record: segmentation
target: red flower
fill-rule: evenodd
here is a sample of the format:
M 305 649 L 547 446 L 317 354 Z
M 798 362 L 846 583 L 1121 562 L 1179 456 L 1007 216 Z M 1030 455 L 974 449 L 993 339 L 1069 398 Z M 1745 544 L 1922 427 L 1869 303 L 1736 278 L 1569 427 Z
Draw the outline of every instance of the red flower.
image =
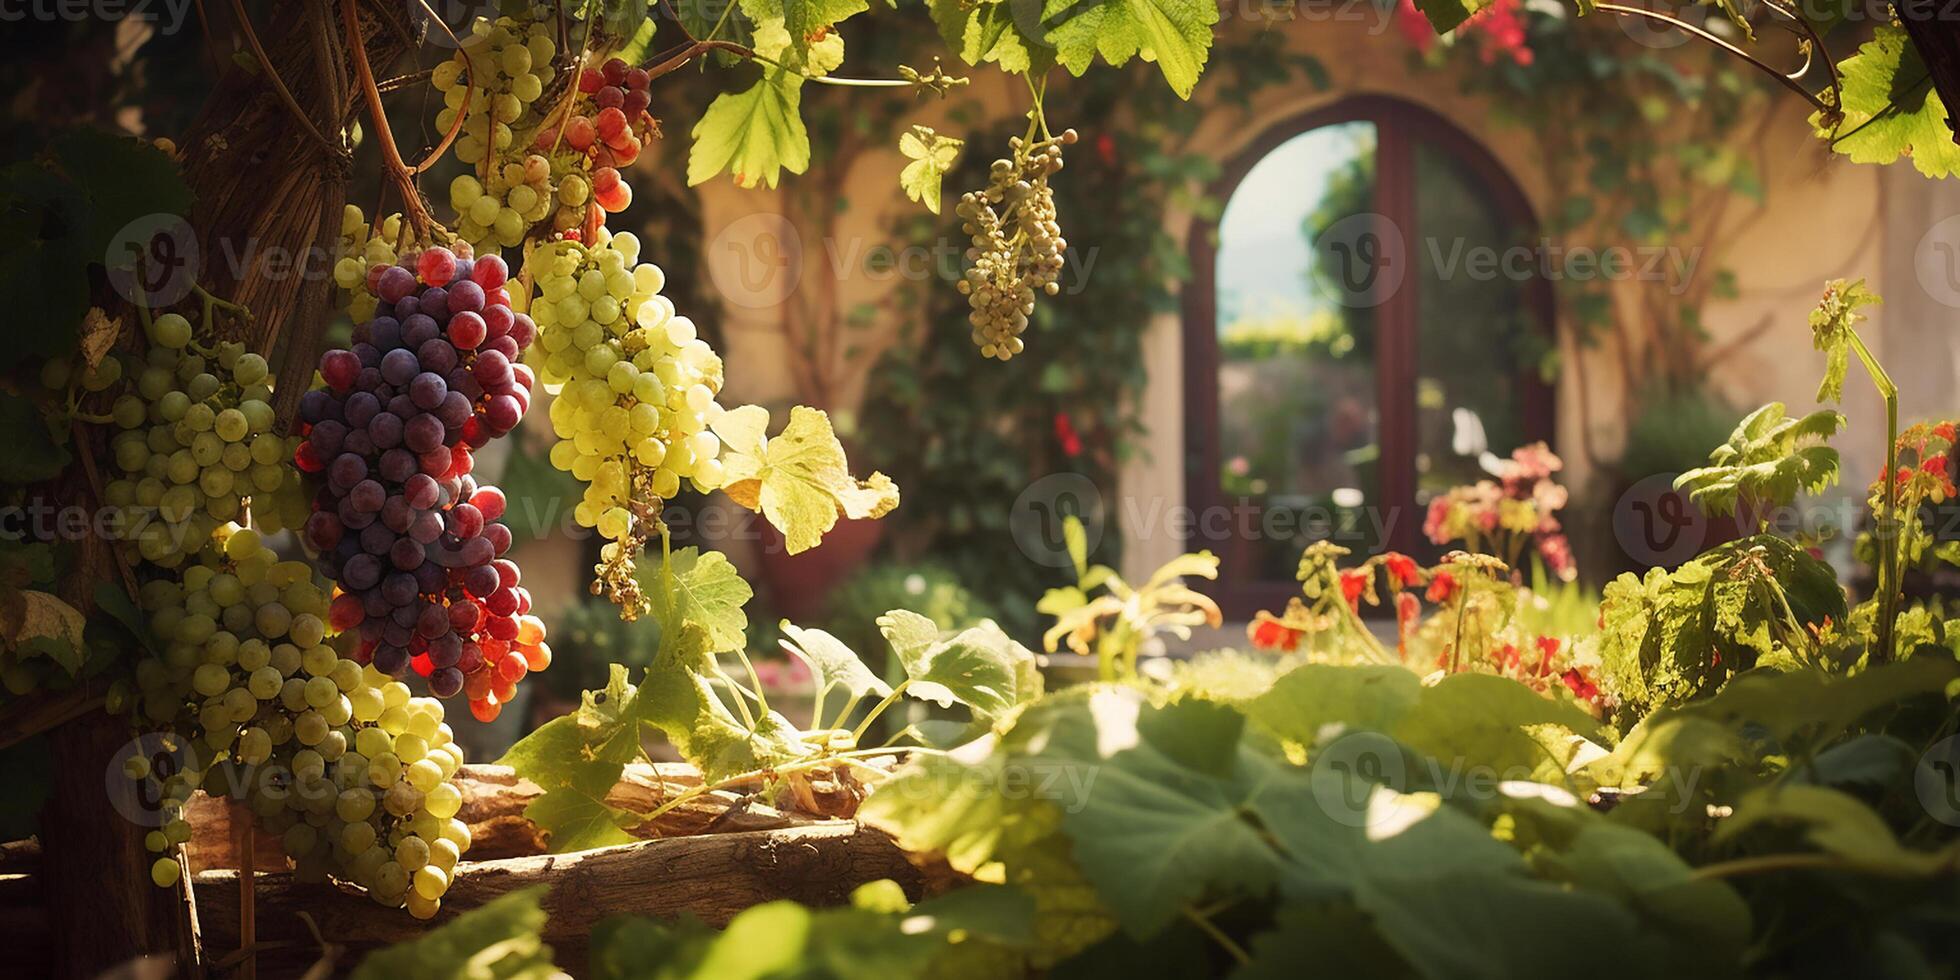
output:
M 1459 584 L 1454 576 L 1446 571 L 1439 571 L 1434 576 L 1426 593 L 1426 597 L 1430 602 L 1439 604 L 1451 601 L 1457 594 L 1459 590 Z
M 1117 159 L 1116 145 L 1112 134 L 1106 130 L 1098 134 L 1095 145 L 1098 154 L 1106 166 L 1114 166 Z
M 1420 572 L 1414 559 L 1398 552 L 1388 552 L 1383 555 L 1383 563 L 1388 572 L 1391 583 L 1400 588 L 1413 587 L 1420 584 Z
M 1561 646 L 1561 642 L 1557 637 L 1539 636 L 1535 642 L 1540 655 L 1540 660 L 1535 672 L 1541 676 L 1549 674 L 1551 665 Z
M 1056 412 L 1053 421 L 1055 434 L 1065 455 L 1071 458 L 1079 456 L 1083 448 L 1081 439 L 1073 426 L 1069 415 L 1065 412 Z
M 1933 435 L 1949 443 L 1953 443 L 1960 435 L 1956 433 L 1956 424 L 1950 421 L 1938 424 L 1933 429 Z
M 1417 8 L 1412 0 L 1400 0 L 1396 12 L 1396 28 L 1405 41 L 1422 53 L 1427 54 L 1436 42 L 1436 33 L 1425 16 Z
M 1398 630 L 1398 653 L 1406 657 L 1408 640 L 1415 631 L 1420 617 L 1420 602 L 1412 592 L 1404 591 L 1396 594 L 1396 610 Z
M 1500 666 L 1509 669 L 1514 669 L 1519 666 L 1521 659 L 1518 649 L 1514 644 L 1506 643 L 1498 652 L 1495 659 Z
M 1344 597 L 1352 609 L 1358 612 L 1360 598 L 1371 583 L 1372 574 L 1363 568 L 1342 570 L 1339 575 L 1340 584 Z
M 1249 639 L 1255 648 L 1266 650 L 1276 649 L 1290 652 L 1296 649 L 1301 635 L 1301 631 L 1289 628 L 1277 619 L 1264 618 L 1254 622 Z
M 1562 676 L 1562 680 L 1577 698 L 1583 701 L 1590 701 L 1596 699 L 1598 695 L 1598 690 L 1596 685 L 1585 677 L 1583 673 L 1577 668 L 1567 670 Z

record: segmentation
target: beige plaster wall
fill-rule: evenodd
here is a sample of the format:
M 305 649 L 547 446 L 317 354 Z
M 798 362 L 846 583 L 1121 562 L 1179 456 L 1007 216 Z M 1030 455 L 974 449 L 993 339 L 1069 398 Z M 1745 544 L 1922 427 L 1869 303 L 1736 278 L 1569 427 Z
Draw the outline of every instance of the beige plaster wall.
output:
M 1700 269 L 1733 269 L 1739 294 L 1703 308 L 1713 347 L 1725 353 L 1709 367 L 1712 383 L 1742 407 L 1778 398 L 1800 409 L 1811 405 L 1821 362 L 1810 352 L 1805 317 L 1827 277 L 1866 276 L 1887 293 L 1912 288 L 1912 248 L 1926 230 L 1909 215 L 1885 223 L 1888 190 L 1960 211 L 1952 191 L 1931 198 L 1916 175 L 1835 160 L 1810 134 L 1801 102 L 1779 101 L 1761 132 L 1736 137 L 1758 139 L 1766 150 L 1764 207 L 1743 206 L 1723 213 L 1720 249 L 1697 259 Z M 734 398 L 778 405 L 818 398 L 796 356 L 798 325 L 827 311 L 873 308 L 876 314 L 824 360 L 822 401 L 848 430 L 868 367 L 901 325 L 888 302 L 897 280 L 867 273 L 862 258 L 873 246 L 920 247 L 887 231 L 894 218 L 917 210 L 897 192 L 897 175 L 905 161 L 892 147 L 859 154 L 841 175 L 826 166 L 830 148 L 816 146 L 816 172 L 786 181 L 821 181 L 832 207 L 822 225 L 801 224 L 783 191 L 737 189 L 725 178 L 699 189 L 709 242 L 704 251 L 711 280 L 723 296 L 729 391 Z M 1552 206 L 1530 131 L 1490 121 L 1488 108 L 1439 72 L 1409 72 L 1401 39 L 1363 23 L 1316 22 L 1279 26 L 1293 50 L 1317 56 L 1332 77 L 1328 90 L 1280 86 L 1256 94 L 1249 111 L 1219 106 L 1191 138 L 1191 144 L 1226 161 L 1280 120 L 1350 95 L 1369 93 L 1405 99 L 1453 119 L 1504 164 L 1541 214 Z M 1167 506 L 1183 503 L 1183 419 L 1179 317 L 1171 313 L 1143 325 L 1150 383 L 1139 402 L 1149 434 L 1147 451 L 1123 467 L 1121 493 Z M 1578 350 L 1561 330 L 1565 371 L 1558 385 L 1559 432 L 1575 486 L 1594 478 L 1579 436 L 1604 460 L 1615 458 L 1623 433 L 1621 368 L 1613 349 Z M 1931 358 L 1952 379 L 1955 345 L 1943 331 L 1895 326 L 1896 306 L 1878 312 L 1871 335 L 1881 357 L 1920 357 L 1920 350 L 1892 350 L 1902 335 L 1940 348 Z M 1870 459 L 1882 440 L 1882 415 L 1867 386 L 1854 384 L 1846 407 L 1854 423 L 1842 445 L 1849 460 Z M 1182 550 L 1183 543 L 1160 527 L 1129 528 L 1125 560 L 1131 574 L 1146 571 Z M 975 72 L 974 98 L 1001 114 L 1025 111 L 1025 95 L 989 72 Z M 926 101 L 911 120 L 962 133 L 943 116 L 952 103 Z M 1064 188 L 1061 209 L 1094 206 L 1093 188 Z M 1164 217 L 1168 231 L 1185 240 L 1192 215 L 1176 209 Z M 1138 121 L 1069 120 L 1080 129 Z M 1622 313 L 1638 323 L 1631 294 L 1621 296 Z M 1223 30 L 1260 29 L 1246 20 L 1227 20 Z M 1951 403 L 1950 387 L 1928 405 Z

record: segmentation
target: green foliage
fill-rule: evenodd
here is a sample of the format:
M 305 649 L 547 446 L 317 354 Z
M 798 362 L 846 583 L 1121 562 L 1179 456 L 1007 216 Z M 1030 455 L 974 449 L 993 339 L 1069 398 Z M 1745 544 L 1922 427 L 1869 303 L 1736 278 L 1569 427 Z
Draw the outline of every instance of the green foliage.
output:
M 1955 145 L 1947 111 L 1933 86 L 1930 75 L 1903 27 L 1882 23 L 1856 53 L 1837 65 L 1842 79 L 1841 101 L 1835 114 L 1821 110 L 1810 117 L 1817 134 L 1854 162 L 1886 164 L 1908 156 L 1916 170 L 1929 177 L 1946 177 L 1960 167 L 1960 146 Z
M 1785 507 L 1800 493 L 1818 493 L 1838 481 L 1839 454 L 1823 443 L 1841 430 L 1846 422 L 1841 413 L 1823 409 L 1800 418 L 1787 416 L 1784 404 L 1774 401 L 1749 414 L 1737 426 L 1727 442 L 1710 453 L 1710 465 L 1687 472 L 1676 479 L 1674 487 L 1688 491 L 1692 500 L 1707 513 L 1721 515 L 1734 514 L 1744 503 L 1763 508 Z
M 982 884 L 912 905 L 895 883 L 887 880 L 858 887 L 849 907 L 815 910 L 784 900 L 745 909 L 719 934 L 689 919 L 673 924 L 623 916 L 599 924 L 592 939 L 592 980 L 750 980 L 791 976 L 848 980 L 868 974 L 900 978 L 945 976 L 950 972 L 983 976 L 990 965 L 1031 943 L 1033 909 L 1021 892 Z
M 1643 578 L 1626 572 L 1605 588 L 1596 643 L 1603 677 L 1622 700 L 1620 716 L 1631 721 L 1653 708 L 1683 703 L 1710 692 L 1729 677 L 1760 664 L 1786 666 L 1814 661 L 1819 650 L 1814 630 L 1847 618 L 1846 600 L 1830 566 L 1780 537 L 1760 535 L 1719 546 L 1674 570 L 1650 569 Z
M 90 293 L 89 269 L 109 261 L 126 270 L 136 256 L 109 253 L 117 235 L 130 223 L 148 215 L 187 215 L 192 200 L 173 160 L 147 143 L 102 132 L 79 130 L 55 136 L 42 159 L 6 167 L 0 197 L 0 283 L 21 299 L 14 316 L 36 329 L 15 331 L 0 360 L 0 373 L 22 363 L 72 354 Z M 26 428 L 17 430 L 10 419 L 0 419 L 9 443 L 30 434 Z
M 733 173 L 738 185 L 776 187 L 783 169 L 798 175 L 808 170 L 811 157 L 810 138 L 800 115 L 801 89 L 805 79 L 780 67 L 769 67 L 749 88 L 717 97 L 692 131 L 694 142 L 688 159 L 687 180 L 689 186 L 701 184 L 725 171 Z
M 540 885 L 507 894 L 469 911 L 415 939 L 377 951 L 366 958 L 351 974 L 352 980 L 390 980 L 402 977 L 465 980 L 549 980 L 562 975 L 552 963 L 552 949 L 540 938 L 547 917 L 540 904 L 546 889 Z
M 1825 353 L 1827 360 L 1826 372 L 1816 397 L 1819 402 L 1841 402 L 1850 355 L 1856 342 L 1855 324 L 1867 318 L 1861 308 L 1880 304 L 1881 299 L 1865 287 L 1864 279 L 1849 283 L 1839 279 L 1828 285 L 1822 302 L 1810 313 L 1809 320 L 1816 349 Z
M 1212 43 L 1212 27 L 1220 19 L 1217 4 L 1201 0 L 1094 0 L 1078 3 L 1062 0 L 1048 0 L 1042 12 L 1044 23 L 1052 24 L 1045 41 L 1054 46 L 1057 62 L 1078 77 L 1086 72 L 1097 57 L 1118 68 L 1135 56 L 1156 63 L 1170 87 L 1181 98 L 1189 99 L 1203 69 Z
M 1654 390 L 1642 394 L 1637 400 L 1642 409 L 1628 420 L 1624 447 L 1617 465 L 1627 479 L 1636 480 L 1650 475 L 1682 473 L 1705 463 L 1709 447 L 1723 443 L 1733 431 L 1741 413 L 1705 388 L 1692 388 L 1684 391 Z

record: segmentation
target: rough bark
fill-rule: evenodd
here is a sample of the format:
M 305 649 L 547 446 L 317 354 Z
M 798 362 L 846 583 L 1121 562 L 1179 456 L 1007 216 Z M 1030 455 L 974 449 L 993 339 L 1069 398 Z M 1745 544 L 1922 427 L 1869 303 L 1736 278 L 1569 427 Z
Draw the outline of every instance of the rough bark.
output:
M 881 879 L 894 879 L 915 898 L 935 888 L 888 836 L 850 821 L 826 821 L 788 829 L 655 840 L 566 855 L 541 855 L 461 864 L 434 925 L 506 893 L 534 885 L 549 886 L 543 903 L 549 917 L 545 935 L 559 966 L 577 976 L 584 970 L 586 941 L 594 925 L 608 916 L 625 913 L 669 918 L 689 913 L 719 927 L 746 907 L 781 898 L 817 905 L 839 905 L 858 885 Z M 285 873 L 260 876 L 255 895 L 262 976 L 291 976 L 320 959 L 322 952 L 299 913 L 310 915 L 329 942 L 343 945 L 338 961 L 343 968 L 373 947 L 415 938 L 430 928 L 399 910 L 382 908 L 354 891 L 327 885 L 301 885 Z M 213 951 L 237 948 L 238 886 L 236 871 L 209 871 L 196 876 L 197 899 L 207 918 L 206 939 Z

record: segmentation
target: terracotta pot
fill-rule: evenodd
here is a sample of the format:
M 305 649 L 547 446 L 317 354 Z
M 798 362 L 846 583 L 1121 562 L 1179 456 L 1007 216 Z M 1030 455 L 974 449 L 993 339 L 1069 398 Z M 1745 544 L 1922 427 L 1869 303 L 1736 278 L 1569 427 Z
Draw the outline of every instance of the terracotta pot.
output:
M 838 522 L 817 547 L 795 555 L 789 554 L 779 531 L 765 521 L 758 521 L 761 575 L 777 613 L 792 620 L 807 619 L 820 615 L 831 592 L 849 577 L 872 553 L 883 539 L 884 527 L 879 521 L 845 519 Z

